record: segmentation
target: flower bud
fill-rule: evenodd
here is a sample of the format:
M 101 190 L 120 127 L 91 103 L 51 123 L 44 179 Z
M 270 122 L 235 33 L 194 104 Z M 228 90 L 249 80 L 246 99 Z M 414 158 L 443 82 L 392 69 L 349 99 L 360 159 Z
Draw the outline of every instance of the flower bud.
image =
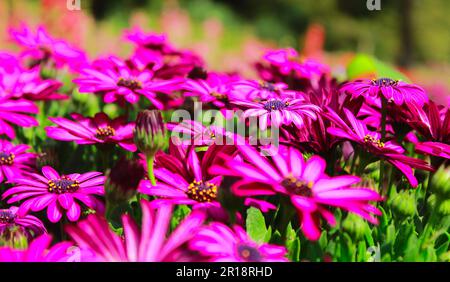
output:
M 437 193 L 439 197 L 445 199 L 449 199 L 450 197 L 450 166 L 445 168 L 442 165 L 435 173 L 432 179 L 432 184 L 431 182 L 433 191 Z
M 105 184 L 105 188 L 106 198 L 109 203 L 122 203 L 127 201 L 133 197 L 136 193 L 139 183 L 144 177 L 145 173 L 143 165 L 139 162 L 134 160 L 129 160 L 122 158 L 116 164 L 107 174 L 107 179 Z
M 356 215 L 351 213 L 349 213 L 342 223 L 342 226 L 344 230 L 345 231 L 355 239 L 360 239 L 363 237 L 365 230 L 367 226 L 363 219 Z
M 154 156 L 157 151 L 163 149 L 166 143 L 166 128 L 162 118 L 161 112 L 158 110 L 145 110 L 137 114 L 136 125 L 134 132 L 134 141 L 139 150 L 147 156 Z
M 415 214 L 416 210 L 416 202 L 415 197 L 412 191 L 406 190 L 405 190 L 398 192 L 395 196 L 394 195 L 390 201 L 390 205 L 392 208 L 394 213 L 398 216 L 403 217 L 407 217 L 412 216 Z

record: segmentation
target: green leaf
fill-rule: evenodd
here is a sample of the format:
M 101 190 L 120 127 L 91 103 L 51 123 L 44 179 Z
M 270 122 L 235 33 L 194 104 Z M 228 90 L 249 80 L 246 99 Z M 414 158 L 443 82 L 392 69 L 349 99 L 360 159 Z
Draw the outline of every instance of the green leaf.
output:
M 262 213 L 259 209 L 252 207 L 250 207 L 247 211 L 246 226 L 247 232 L 252 239 L 256 242 L 259 243 L 263 243 L 265 242 L 265 238 L 268 231 L 266 227 L 265 219 Z

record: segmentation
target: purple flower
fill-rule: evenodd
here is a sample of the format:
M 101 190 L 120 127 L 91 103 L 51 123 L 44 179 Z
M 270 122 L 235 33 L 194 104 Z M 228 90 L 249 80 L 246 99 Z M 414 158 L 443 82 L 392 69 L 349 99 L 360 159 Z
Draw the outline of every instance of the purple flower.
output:
M 190 243 L 191 248 L 199 252 L 211 262 L 283 262 L 288 261 L 286 257 L 286 249 L 281 246 L 266 244 L 259 244 L 250 239 L 244 229 L 237 225 L 235 225 L 231 228 L 221 223 L 214 222 L 208 226 L 200 229 Z
M 41 220 L 34 216 L 30 215 L 24 215 L 22 216 L 18 214 L 18 207 L 12 206 L 8 209 L 0 209 L 0 236 L 5 236 L 9 229 L 17 228 L 29 239 L 33 237 L 39 236 L 44 233 L 48 233 L 44 225 Z
M 412 104 L 422 106 L 429 101 L 424 89 L 419 86 L 414 84 L 410 84 L 400 81 L 387 78 L 378 78 L 380 79 L 364 80 L 360 80 L 349 82 L 342 86 L 341 91 L 351 94 L 355 97 L 361 95 L 367 98 L 381 97 L 382 94 L 388 101 L 392 101 L 397 105 L 401 105 L 405 103 L 409 105 Z
M 47 208 L 47 215 L 49 220 L 54 223 L 59 221 L 62 217 L 64 211 L 70 221 L 77 221 L 81 214 L 82 208 L 79 203 L 83 204 L 89 208 L 101 213 L 103 210 L 103 203 L 94 196 L 97 195 L 104 195 L 104 187 L 105 177 L 99 172 L 92 172 L 81 174 L 77 173 L 65 175 L 61 175 L 52 168 L 46 165 L 42 169 L 42 175 L 33 173 L 27 178 L 19 178 L 14 181 L 17 185 L 9 189 L 2 194 L 2 199 L 9 197 L 11 198 L 6 202 L 9 204 L 21 201 L 19 211 L 19 215 L 24 215 L 30 210 L 34 212 L 40 211 Z
M 272 162 L 262 156 L 252 147 L 245 145 L 237 147 L 247 161 L 236 159 L 228 159 L 224 166 L 215 166 L 210 168 L 213 173 L 243 178 L 234 183 L 231 188 L 237 196 L 251 197 L 256 196 L 270 196 L 278 193 L 289 197 L 293 205 L 297 210 L 301 224 L 301 228 L 307 238 L 317 240 L 321 234 L 319 222 L 320 215 L 331 225 L 335 225 L 336 221 L 333 215 L 326 207 L 330 206 L 340 208 L 356 214 L 377 225 L 378 221 L 374 215 L 382 214 L 377 208 L 369 204 L 370 201 L 378 201 L 382 200 L 381 196 L 375 191 L 365 188 L 356 188 L 350 186 L 361 181 L 359 177 L 348 175 L 330 177 L 324 173 L 326 165 L 325 161 L 319 156 L 314 156 L 305 162 L 301 153 L 293 148 L 281 147 L 279 153 L 272 156 Z
M 338 127 L 330 127 L 327 129 L 328 133 L 346 140 L 353 141 L 370 153 L 376 156 L 384 159 L 402 172 L 413 187 L 417 186 L 418 182 L 413 173 L 412 167 L 432 171 L 432 167 L 428 165 L 425 161 L 403 155 L 404 149 L 391 141 L 381 141 L 381 135 L 376 132 L 369 131 L 364 123 L 360 121 L 348 110 L 344 108 L 344 112 L 348 122 L 347 123 L 335 112 L 328 107 L 328 113 L 325 114 L 328 118 L 334 122 Z
M 194 211 L 178 225 L 168 238 L 166 236 L 172 216 L 172 207 L 169 205 L 163 205 L 157 209 L 151 207 L 151 203 L 144 200 L 141 201 L 142 215 L 142 222 L 140 230 L 133 220 L 130 215 L 122 215 L 123 230 L 124 234 L 123 238 L 111 230 L 107 221 L 103 218 L 96 215 L 89 215 L 87 219 L 80 222 L 75 226 L 68 226 L 67 231 L 72 238 L 81 248 L 84 252 L 94 254 L 81 260 L 85 261 L 120 262 L 135 262 L 190 261 L 193 259 L 191 255 L 185 251 L 185 243 L 189 241 L 194 235 L 197 229 L 202 225 L 205 218 L 203 213 Z
M 133 67 L 128 66 L 125 62 L 115 57 L 111 56 L 106 60 L 95 61 L 93 66 L 85 68 L 81 71 L 81 76 L 72 81 L 79 85 L 79 91 L 88 93 L 93 92 L 103 93 L 105 103 L 121 102 L 125 101 L 129 103 L 134 104 L 138 102 L 141 95 L 149 99 L 157 109 L 163 109 L 163 104 L 156 98 L 156 92 L 169 92 L 175 89 L 180 80 L 161 80 L 157 81 L 153 79 L 154 73 L 149 70 L 139 70 Z
M 289 125 L 293 124 L 298 128 L 302 128 L 305 122 L 303 118 L 308 117 L 314 120 L 317 120 L 317 112 L 322 111 L 318 106 L 304 102 L 304 100 L 302 99 L 281 98 L 283 99 L 271 99 L 264 101 L 257 102 L 241 101 L 233 101 L 234 104 L 248 108 L 243 114 L 243 118 L 254 117 L 259 117 L 259 125 L 262 130 L 264 130 L 270 125 L 277 127 L 284 125 Z
M 14 249 L 10 247 L 0 247 L 0 261 L 3 262 L 71 262 L 76 261 L 74 255 L 74 251 L 72 243 L 68 242 L 62 242 L 58 243 L 51 247 L 50 246 L 52 239 L 51 235 L 44 234 L 39 237 L 33 240 L 30 244 L 27 249 Z
M 52 62 L 57 68 L 61 68 L 67 65 L 73 70 L 76 70 L 83 66 L 87 61 L 85 53 L 71 46 L 65 41 L 52 38 L 45 30 L 43 27 L 38 27 L 35 35 L 28 27 L 24 26 L 21 31 L 11 30 L 10 33 L 12 39 L 22 46 L 24 50 L 21 55 L 26 58 L 30 57 L 33 61 L 32 66 L 42 63 Z
M 9 138 L 14 139 L 16 135 L 13 127 L 9 123 L 19 126 L 24 127 L 31 127 L 39 125 L 35 118 L 26 114 L 34 114 L 38 113 L 38 108 L 31 102 L 27 100 L 22 99 L 16 100 L 6 98 L 0 99 L 0 134 L 6 134 Z
M 6 178 L 9 182 L 13 183 L 15 179 L 20 178 L 32 171 L 35 164 L 36 154 L 25 152 L 30 149 L 30 146 L 23 144 L 15 145 L 5 140 L 0 140 L 0 183 L 2 183 Z
M 74 141 L 78 144 L 116 144 L 129 151 L 136 151 L 136 147 L 133 141 L 133 133 L 134 123 L 126 123 L 125 118 L 119 117 L 112 120 L 104 113 L 97 113 L 93 118 L 85 117 L 77 113 L 74 113 L 70 116 L 76 121 L 72 121 L 62 117 L 52 118 L 48 118 L 58 126 L 54 127 L 45 127 L 48 137 L 58 140 L 65 141 Z

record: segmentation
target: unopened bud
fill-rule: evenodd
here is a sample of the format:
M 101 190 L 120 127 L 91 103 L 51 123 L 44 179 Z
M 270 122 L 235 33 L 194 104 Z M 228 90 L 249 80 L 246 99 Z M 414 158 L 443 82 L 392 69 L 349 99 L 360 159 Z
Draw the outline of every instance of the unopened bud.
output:
M 166 136 L 167 134 L 165 125 L 162 118 L 161 112 L 158 110 L 144 110 L 138 114 L 136 121 L 136 126 L 134 132 L 134 141 L 139 150 L 147 156 L 154 156 L 157 151 L 163 149 L 166 144 Z
M 414 194 L 413 193 L 415 192 L 408 190 L 398 192 L 390 201 L 390 204 L 394 212 L 397 216 L 403 217 L 407 217 L 412 216 L 415 214 L 416 210 L 416 202 Z
M 367 226 L 363 219 L 356 215 L 351 213 L 349 213 L 342 223 L 342 226 L 345 231 L 355 239 L 359 239 L 363 237 L 365 230 Z
M 116 164 L 107 174 L 107 180 L 105 184 L 105 188 L 106 198 L 108 202 L 113 203 L 122 203 L 129 200 L 135 195 L 140 181 L 145 177 L 145 173 L 143 165 L 139 162 L 135 160 L 129 160 L 122 158 Z
M 445 168 L 442 165 L 435 173 L 432 179 L 432 186 L 433 191 L 437 193 L 440 198 L 446 199 L 450 199 L 450 166 Z

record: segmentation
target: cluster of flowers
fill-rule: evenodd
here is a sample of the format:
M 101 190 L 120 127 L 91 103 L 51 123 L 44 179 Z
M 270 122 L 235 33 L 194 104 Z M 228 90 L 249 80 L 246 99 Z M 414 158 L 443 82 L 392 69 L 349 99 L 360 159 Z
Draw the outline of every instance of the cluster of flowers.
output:
M 22 48 L 21 54 L 0 53 L 0 134 L 4 136 L 0 143 L 0 180 L 7 188 L 2 194 L 3 205 L 16 204 L 0 211 L 0 237 L 8 238 L 19 232 L 29 241 L 28 248 L 0 247 L 0 260 L 11 261 L 286 261 L 286 248 L 282 246 L 252 241 L 242 225 L 242 210 L 247 206 L 258 208 L 265 214 L 281 208 L 308 240 L 318 240 L 324 227 L 322 219 L 331 226 L 337 225 L 333 211 L 339 209 L 353 213 L 375 225 L 381 212 L 376 205 L 388 195 L 384 165 L 380 169 L 379 188 L 361 184 L 369 164 L 377 161 L 393 166 L 392 174 L 404 175 L 403 185 L 415 187 L 419 184 L 413 170 L 432 171 L 450 159 L 450 111 L 446 107 L 434 104 L 420 86 L 387 78 L 360 80 L 339 84 L 331 76 L 329 67 L 314 60 L 303 58 L 293 49 L 269 50 L 255 66 L 261 80 L 246 79 L 237 74 L 206 71 L 202 58 L 191 52 L 173 47 L 164 35 L 145 33 L 137 29 L 127 32 L 124 37 L 136 47 L 127 60 L 112 56 L 89 61 L 84 52 L 61 40 L 52 39 L 42 27 L 35 32 L 25 27 L 21 31 L 11 30 L 11 36 Z M 68 71 L 79 92 L 101 96 L 105 104 L 115 103 L 125 114 L 113 120 L 103 111 L 90 118 L 74 112 L 69 117 L 47 117 L 55 125 L 44 128 L 50 139 L 97 147 L 118 145 L 124 154 L 106 176 L 99 172 L 61 174 L 50 166 L 36 167 L 36 155 L 27 144 L 17 144 L 14 126 L 31 127 L 39 125 L 34 115 L 39 112 L 36 101 L 50 102 L 61 99 L 71 99 L 70 95 L 57 93 L 63 84 L 43 70 Z M 220 127 L 206 125 L 194 120 L 185 120 L 180 123 L 164 123 L 162 114 L 178 108 L 189 108 L 189 101 L 200 101 L 211 110 L 243 110 L 242 120 L 257 116 L 260 131 L 278 128 L 280 132 L 277 153 L 262 155 L 263 145 L 250 145 L 251 136 L 243 136 Z M 131 213 L 121 214 L 123 231 L 113 230 L 107 220 L 108 211 L 120 202 L 140 202 L 141 225 L 137 225 Z M 43 222 L 64 224 L 66 217 L 65 232 L 71 239 L 51 246 L 52 239 Z M 175 228 L 171 228 L 172 210 L 179 205 L 185 205 L 193 209 Z M 182 132 L 201 142 L 174 144 L 168 135 L 168 131 Z M 220 145 L 214 141 L 230 137 L 241 142 L 237 145 Z M 39 219 L 34 214 L 44 210 L 48 217 Z M 433 166 L 428 163 L 418 155 L 431 156 Z M 132 113 L 138 111 L 137 120 L 131 121 Z M 416 155 L 409 149 L 414 144 Z

